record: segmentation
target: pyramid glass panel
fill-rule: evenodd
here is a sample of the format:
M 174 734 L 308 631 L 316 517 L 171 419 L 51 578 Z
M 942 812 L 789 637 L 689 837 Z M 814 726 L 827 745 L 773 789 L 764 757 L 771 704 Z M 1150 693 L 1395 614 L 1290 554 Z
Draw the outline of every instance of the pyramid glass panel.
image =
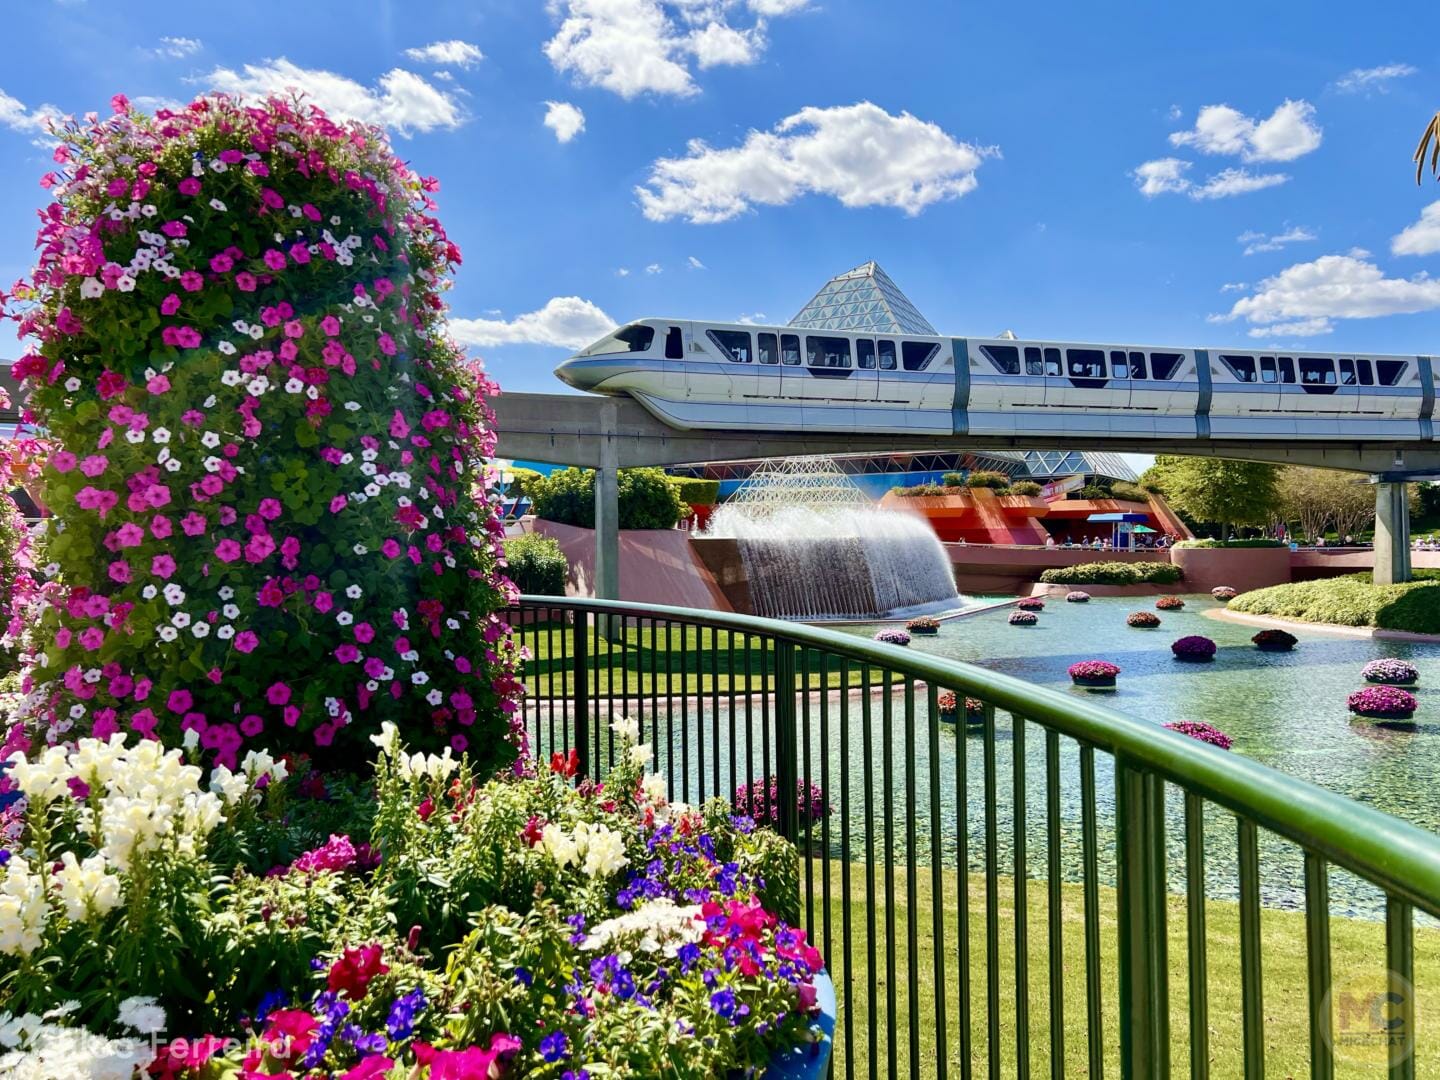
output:
M 815 328 L 847 330 L 872 330 L 879 333 L 909 334 L 920 336 L 938 336 L 938 332 L 919 312 L 888 275 L 872 261 L 836 277 L 826 284 L 791 321 L 791 325 Z

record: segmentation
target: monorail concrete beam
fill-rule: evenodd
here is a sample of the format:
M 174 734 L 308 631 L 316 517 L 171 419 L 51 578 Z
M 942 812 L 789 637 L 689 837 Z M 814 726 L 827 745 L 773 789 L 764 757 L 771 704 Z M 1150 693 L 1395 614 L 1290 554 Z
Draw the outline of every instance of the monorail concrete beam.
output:
M 1376 522 L 1374 534 L 1374 564 L 1373 579 L 1376 584 L 1395 584 L 1412 580 L 1410 524 L 1407 483 L 1379 478 L 1375 484 L 1376 498 Z
M 603 430 L 599 436 L 595 483 L 595 569 L 594 592 L 597 598 L 619 600 L 619 585 L 618 456 L 615 432 L 614 402 L 603 402 L 601 409 L 601 426 Z

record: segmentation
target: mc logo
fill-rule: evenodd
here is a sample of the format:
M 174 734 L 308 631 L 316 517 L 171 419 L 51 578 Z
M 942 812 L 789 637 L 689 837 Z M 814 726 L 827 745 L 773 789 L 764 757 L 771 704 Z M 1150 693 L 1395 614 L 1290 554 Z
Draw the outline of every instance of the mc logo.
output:
M 1415 1050 L 1416 1000 L 1414 986 L 1394 972 L 1377 972 L 1368 976 L 1352 977 L 1333 985 L 1321 1008 L 1331 1017 L 1330 1043 L 1336 1060 L 1359 1065 L 1378 1065 L 1397 1064 L 1408 1059 Z

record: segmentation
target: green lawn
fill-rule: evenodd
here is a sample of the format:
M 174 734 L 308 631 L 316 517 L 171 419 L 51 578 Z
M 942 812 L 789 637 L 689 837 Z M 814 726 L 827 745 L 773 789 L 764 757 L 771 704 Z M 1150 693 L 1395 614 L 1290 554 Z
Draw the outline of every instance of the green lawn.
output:
M 842 866 L 832 861 L 832 971 L 842 1003 L 836 1042 L 836 1078 L 844 1078 L 848 1052 L 856 1076 L 868 1076 L 872 1055 L 878 1075 L 887 1075 L 893 1053 L 897 1075 L 910 1075 L 909 1009 L 919 1008 L 919 1076 L 937 1076 L 935 944 L 929 866 L 919 867 L 916 897 L 918 998 L 909 997 L 906 886 L 903 866 L 895 868 L 895 906 L 886 910 L 884 868 L 877 866 L 874 903 L 869 902 L 864 864 L 851 864 L 849 896 L 853 947 L 849 994 L 842 956 Z M 1304 915 L 1266 909 L 1262 916 L 1266 1076 L 1309 1077 Z M 1210 1075 L 1216 1079 L 1242 1076 L 1238 906 L 1213 900 L 1207 904 Z M 1082 891 L 1078 885 L 1065 885 L 1062 895 L 1065 1077 L 1088 1076 Z M 1030 1071 L 1035 1076 L 1050 1076 L 1047 885 L 1033 880 L 1028 885 Z M 1383 987 L 1384 925 L 1339 917 L 1331 919 L 1332 967 L 1337 986 L 1358 977 L 1366 991 Z M 1440 1040 L 1434 1038 L 1435 1013 L 1424 1006 L 1440 1000 L 1440 931 L 1418 927 L 1414 936 L 1419 1040 L 1416 1076 L 1440 1076 Z M 1173 1076 L 1189 1076 L 1188 984 L 1184 897 L 1172 897 L 1168 922 Z M 985 1076 L 987 1059 L 984 877 L 972 875 L 969 883 L 972 1061 L 975 1076 Z M 1016 1076 L 1016 999 L 1013 880 L 1000 879 L 1000 1042 L 1004 1076 Z M 1100 890 L 1104 1075 L 1118 1075 L 1117 954 L 1114 889 Z M 956 878 L 952 871 L 944 879 L 946 1042 L 949 1077 L 961 1076 L 957 993 Z M 866 923 L 875 919 L 877 1011 L 872 1035 L 867 999 Z M 1383 1076 L 1372 1060 L 1348 1061 L 1337 1055 L 1337 1077 Z M 818 859 L 814 865 L 816 934 L 823 944 L 820 892 L 824 869 Z M 894 956 L 896 1011 L 888 1011 L 886 957 Z M 886 918 L 894 916 L 894 947 L 887 945 Z M 848 1019 L 853 1042 L 848 1049 L 844 1022 Z

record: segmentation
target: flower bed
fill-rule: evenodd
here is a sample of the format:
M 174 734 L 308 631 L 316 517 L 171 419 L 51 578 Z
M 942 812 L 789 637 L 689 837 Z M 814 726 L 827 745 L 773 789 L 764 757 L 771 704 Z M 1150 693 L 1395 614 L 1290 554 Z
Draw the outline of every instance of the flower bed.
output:
M 1033 611 L 1023 610 L 1016 610 L 1011 613 L 1008 619 L 1009 624 L 1013 626 L 1035 626 L 1038 622 L 1038 617 Z
M 872 639 L 878 642 L 901 646 L 908 646 L 911 641 L 911 635 L 905 630 L 897 628 L 886 628 L 875 633 Z
M 1251 640 L 1260 651 L 1277 652 L 1291 651 L 1298 642 L 1296 637 L 1283 630 L 1277 629 L 1265 629 L 1254 635 Z
M 643 770 L 651 751 L 634 743 L 635 724 L 615 723 L 619 759 L 602 786 L 573 780 L 575 757 L 556 754 L 548 769 L 530 764 L 484 784 L 463 756 L 408 754 L 391 724 L 379 734 L 373 783 L 343 791 L 257 751 L 235 773 L 220 765 L 208 777 L 177 750 L 88 739 L 11 766 L 30 808 L 8 821 L 0 966 L 10 1013 L 48 1014 L 4 1060 L 21 1075 L 100 1075 L 129 1076 L 132 1066 L 158 1076 L 287 1075 L 293 1077 L 548 1077 L 598 1061 L 623 1076 L 663 1075 L 682 1042 L 687 1075 L 718 1078 L 763 1068 L 779 1053 L 811 1044 L 821 958 L 799 929 L 798 857 L 793 846 L 718 799 L 700 810 L 666 801 L 664 780 Z M 299 858 L 315 829 L 365 827 L 355 838 L 341 830 Z M 92 820 L 76 816 L 82 802 L 98 810 Z
M 1219 601 L 1226 602 L 1235 598 L 1238 594 L 1236 589 L 1226 586 L 1217 586 L 1210 591 L 1213 598 Z
M 952 724 L 957 721 L 958 707 L 957 695 L 951 691 L 945 691 L 938 696 L 938 707 L 941 721 Z M 983 722 L 985 705 L 980 699 L 968 696 L 964 698 L 965 718 L 968 724 L 977 724 Z
M 744 782 L 737 786 L 732 802 L 738 812 L 749 816 L 759 823 L 773 825 L 779 822 L 780 799 L 778 777 L 772 775 L 768 780 L 751 785 Z M 829 815 L 831 808 L 821 786 L 813 781 L 807 786 L 803 778 L 796 778 L 796 793 L 797 821 L 803 828 L 820 821 Z
M 1232 738 L 1216 727 L 1206 722 L 1189 720 L 1165 723 L 1163 727 L 1227 751 L 1232 747 Z
M 1018 601 L 1016 605 L 1017 609 L 1025 611 L 1040 611 L 1044 609 L 1045 605 L 1045 601 L 1039 597 L 1027 597 Z
M 1074 685 L 1090 688 L 1113 688 L 1116 683 L 1116 678 L 1121 671 L 1120 667 L 1110 662 L 1097 660 L 1076 662 L 1067 669 Z
M 1155 602 L 1155 606 L 1158 610 L 1167 611 L 1180 610 L 1184 608 L 1185 604 L 1183 599 L 1177 596 L 1169 595 L 1158 598 Z
M 1078 590 L 1074 590 L 1066 594 L 1065 598 L 1066 602 L 1073 603 L 1083 603 L 1088 602 L 1091 598 L 1090 594 L 1086 592 Z
M 1126 619 L 1127 626 L 1132 628 L 1147 629 L 1158 628 L 1161 624 L 1160 618 L 1150 611 L 1137 611 L 1129 614 Z
M 1386 658 L 1369 662 L 1362 669 L 1361 674 L 1366 681 L 1371 683 L 1404 686 L 1412 685 L 1419 680 L 1419 670 L 1409 662 L 1392 658 Z
M 1217 650 L 1215 642 L 1207 637 L 1195 635 L 1180 638 L 1172 644 L 1171 648 L 1175 659 L 1187 662 L 1209 662 L 1213 660 Z
M 1392 720 L 1410 720 L 1418 707 L 1417 697 L 1407 691 L 1391 685 L 1377 685 L 1364 688 L 1350 695 L 1347 701 L 1348 708 L 1355 715 L 1369 718 Z
M 940 621 L 934 617 L 924 616 L 907 621 L 906 630 L 913 635 L 936 635 L 940 628 Z

